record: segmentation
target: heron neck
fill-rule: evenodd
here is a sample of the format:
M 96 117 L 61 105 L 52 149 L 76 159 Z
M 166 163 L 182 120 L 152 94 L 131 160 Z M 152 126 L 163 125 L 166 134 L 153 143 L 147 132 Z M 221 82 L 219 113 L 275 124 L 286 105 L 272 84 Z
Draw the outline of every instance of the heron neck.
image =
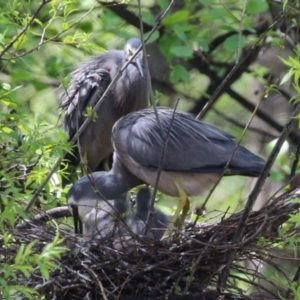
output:
M 112 169 L 110 173 L 114 174 L 117 183 L 120 188 L 124 192 L 126 192 L 135 187 L 144 183 L 143 181 L 139 179 L 128 170 L 121 162 L 118 158 L 116 154 L 114 156 L 114 160 L 113 164 Z

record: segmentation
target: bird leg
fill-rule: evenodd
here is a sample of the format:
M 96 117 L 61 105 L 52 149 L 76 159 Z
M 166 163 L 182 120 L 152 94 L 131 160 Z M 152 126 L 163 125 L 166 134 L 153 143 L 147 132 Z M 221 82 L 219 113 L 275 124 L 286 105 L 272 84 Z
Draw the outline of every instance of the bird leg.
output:
M 88 164 L 87 153 L 86 151 L 83 155 L 82 153 L 82 161 L 81 163 L 83 175 L 87 175 L 88 173 Z
M 179 194 L 179 200 L 177 208 L 174 214 L 170 223 L 169 228 L 164 234 L 162 238 L 163 239 L 169 235 L 170 231 L 170 230 L 174 225 L 178 219 L 179 217 L 180 212 L 182 212 L 180 219 L 179 226 L 177 227 L 181 228 L 184 223 L 186 216 L 189 211 L 190 207 L 190 202 L 188 197 L 185 192 L 177 181 L 174 181 L 174 185 L 175 184 Z
M 182 212 L 180 220 L 179 228 L 180 227 L 183 225 L 188 212 L 189 212 L 190 206 L 190 202 L 188 197 L 185 192 L 181 186 L 178 181 L 174 181 L 175 184 L 179 194 L 179 200 L 178 205 L 171 222 L 174 224 L 177 219 L 178 219 L 180 212 Z

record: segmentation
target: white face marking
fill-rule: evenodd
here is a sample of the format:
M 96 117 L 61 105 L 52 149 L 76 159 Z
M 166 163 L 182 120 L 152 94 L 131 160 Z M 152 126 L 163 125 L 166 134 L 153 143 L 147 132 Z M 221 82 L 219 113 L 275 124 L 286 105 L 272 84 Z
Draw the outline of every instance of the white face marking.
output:
M 132 55 L 133 56 L 137 49 L 133 49 L 129 43 L 126 47 L 127 47 L 126 50 L 126 56 L 127 60 L 131 59 Z M 139 57 L 143 58 L 143 52 L 142 49 L 132 61 L 133 63 L 135 62 L 135 58 L 138 56 L 141 56 Z

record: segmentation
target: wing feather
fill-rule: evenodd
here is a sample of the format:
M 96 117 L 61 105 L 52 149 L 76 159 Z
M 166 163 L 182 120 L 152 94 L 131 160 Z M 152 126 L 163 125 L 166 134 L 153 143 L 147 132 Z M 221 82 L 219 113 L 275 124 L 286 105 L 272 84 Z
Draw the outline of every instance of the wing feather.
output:
M 167 133 L 169 131 L 164 157 L 162 165 L 162 169 L 166 171 L 202 173 L 217 173 L 222 172 L 236 145 L 232 136 L 212 126 L 200 121 L 196 120 L 194 116 L 183 112 L 176 112 L 173 120 L 173 109 L 158 107 L 158 113 L 164 134 L 162 134 L 161 130 L 156 120 L 153 109 L 147 109 L 134 113 L 122 118 L 115 126 L 113 130 L 113 142 L 117 153 L 125 153 L 145 168 L 158 169 L 161 160 Z M 239 145 L 229 167 L 232 175 L 235 174 L 254 176 L 260 173 L 264 164 L 263 160 L 243 147 Z M 171 120 L 173 126 L 170 128 Z

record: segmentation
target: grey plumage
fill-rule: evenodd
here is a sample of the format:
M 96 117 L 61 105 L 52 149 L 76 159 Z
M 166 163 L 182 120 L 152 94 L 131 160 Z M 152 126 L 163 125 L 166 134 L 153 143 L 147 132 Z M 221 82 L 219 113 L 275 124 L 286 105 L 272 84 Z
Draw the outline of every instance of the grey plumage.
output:
M 143 55 L 141 51 L 131 63 L 130 63 L 114 86 L 108 93 L 97 112 L 97 116 L 89 124 L 78 140 L 82 155 L 87 157 L 88 169 L 91 171 L 96 171 L 100 163 L 104 160 L 109 157 L 113 150 L 111 142 L 111 131 L 114 124 L 121 117 L 131 112 L 142 109 L 147 107 L 149 91 L 147 73 L 143 63 Z M 60 98 L 60 107 L 64 113 L 63 125 L 71 141 L 77 130 L 85 120 L 88 106 L 92 108 L 101 97 L 109 84 L 122 67 L 132 56 L 141 44 L 139 39 L 134 38 L 127 41 L 123 50 L 113 50 L 85 61 L 71 74 L 71 81 L 67 88 Z M 67 154 L 66 160 L 69 160 L 69 166 L 76 166 L 80 163 L 79 152 L 75 144 L 73 154 Z
M 217 175 L 222 172 L 236 145 L 232 136 L 205 123 L 197 120 L 192 115 L 176 111 L 166 146 L 158 189 L 164 193 L 173 196 L 179 196 L 175 181 L 183 188 L 187 195 L 197 196 L 219 179 Z M 128 115 L 117 122 L 113 129 L 112 137 L 115 151 L 122 164 L 134 175 L 146 183 L 154 186 L 159 165 L 161 161 L 165 138 L 163 137 L 155 116 L 153 109 L 145 109 Z M 238 146 L 229 166 L 229 170 L 225 175 L 259 176 L 265 162 L 242 146 Z M 169 108 L 157 107 L 161 125 L 166 136 L 169 129 L 174 111 Z
M 120 197 L 106 202 L 98 195 L 94 194 L 93 197 L 85 197 L 80 199 L 80 201 L 75 201 L 71 198 L 68 199 L 68 205 L 72 214 L 78 214 L 79 220 L 82 224 L 82 233 L 85 239 L 100 238 L 105 238 L 118 237 L 123 234 L 125 230 L 124 223 L 122 223 L 121 219 L 125 222 L 129 217 L 131 213 L 130 193 L 120 194 Z
M 104 201 L 101 195 L 87 193 L 84 197 L 78 198 L 68 197 L 68 205 L 72 215 L 77 214 L 82 225 L 82 233 L 84 238 L 89 240 L 95 238 L 112 238 L 117 239 L 123 236 L 131 236 L 131 233 L 140 235 L 144 235 L 147 216 L 150 210 L 151 198 L 151 194 L 149 188 L 141 188 L 138 192 L 136 200 L 137 204 L 136 210 L 132 214 L 130 199 L 130 193 L 121 194 L 119 197 L 108 202 Z M 147 232 L 147 237 L 160 239 L 168 226 L 169 222 L 169 218 L 159 210 L 156 210 L 150 219 L 149 226 Z
M 133 232 L 139 235 L 144 235 L 145 233 L 147 218 L 151 208 L 151 192 L 149 187 L 144 187 L 139 189 L 136 198 L 136 209 L 133 215 L 132 219 L 131 228 Z M 153 238 L 160 239 L 169 226 L 170 218 L 157 208 L 155 208 L 149 220 L 147 232 L 146 236 Z

